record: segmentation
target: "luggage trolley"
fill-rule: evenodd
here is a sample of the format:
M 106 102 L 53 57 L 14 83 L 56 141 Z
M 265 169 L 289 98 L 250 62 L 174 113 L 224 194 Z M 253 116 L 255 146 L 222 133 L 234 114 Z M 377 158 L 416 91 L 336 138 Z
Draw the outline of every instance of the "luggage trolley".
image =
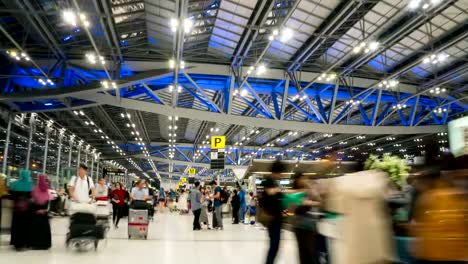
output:
M 149 212 L 148 208 L 149 208 L 147 203 L 143 201 L 134 201 L 131 206 L 129 211 L 128 222 L 128 239 L 134 239 L 138 238 L 143 239 L 147 239 L 149 223 Z
M 96 251 L 100 240 L 104 239 L 105 235 L 105 229 L 102 225 L 98 224 L 96 216 L 96 204 L 84 204 L 72 203 L 70 207 L 70 215 L 71 213 L 69 231 L 66 236 L 66 246 L 68 249 L 71 245 L 75 249 L 82 252 L 87 251 L 94 247 Z

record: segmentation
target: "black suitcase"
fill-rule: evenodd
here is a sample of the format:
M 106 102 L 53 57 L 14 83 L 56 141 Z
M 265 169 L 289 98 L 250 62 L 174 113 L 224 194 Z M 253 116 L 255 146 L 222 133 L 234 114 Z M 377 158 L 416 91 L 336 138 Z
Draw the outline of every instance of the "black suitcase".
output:
M 70 219 L 71 220 L 71 224 L 91 225 L 96 225 L 96 219 L 95 215 L 88 213 L 76 213 L 72 215 Z
M 97 237 L 97 232 L 96 225 L 80 224 L 71 224 L 70 227 L 69 237 L 71 238 L 86 237 Z
M 140 210 L 145 210 L 149 209 L 149 207 L 148 203 L 144 201 L 140 201 L 136 200 L 137 201 L 133 201 L 131 205 L 131 209 Z

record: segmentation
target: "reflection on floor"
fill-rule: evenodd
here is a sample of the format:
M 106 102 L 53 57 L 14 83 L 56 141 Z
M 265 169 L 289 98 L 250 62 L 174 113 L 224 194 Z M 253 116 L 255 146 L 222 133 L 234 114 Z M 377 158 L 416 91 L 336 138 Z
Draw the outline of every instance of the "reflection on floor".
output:
M 98 264 L 102 263 L 123 264 L 177 264 L 181 263 L 194 264 L 239 264 L 243 263 L 256 264 L 264 263 L 264 259 L 268 244 L 268 239 L 266 231 L 247 225 L 230 225 L 230 219 L 225 218 L 225 231 L 208 230 L 195 232 L 191 230 L 192 216 L 166 213 L 156 215 L 155 220 L 151 223 L 148 240 L 127 240 L 126 220 L 122 221 L 119 229 L 112 228 L 107 235 L 108 239 L 102 242 L 97 252 L 76 253 L 65 249 L 64 241 L 68 225 L 68 219 L 52 219 L 53 248 L 48 251 L 35 251 L 15 252 L 4 246 L 0 250 L 0 263 L 29 264 Z M 297 263 L 296 243 L 292 234 L 285 231 L 277 264 L 290 264 Z M 8 237 L 2 236 L 2 245 Z

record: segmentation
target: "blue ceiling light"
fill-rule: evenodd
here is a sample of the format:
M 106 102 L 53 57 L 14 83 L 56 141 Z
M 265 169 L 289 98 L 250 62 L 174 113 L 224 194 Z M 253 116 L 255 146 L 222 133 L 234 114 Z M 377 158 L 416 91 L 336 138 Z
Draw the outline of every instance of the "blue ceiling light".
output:
M 51 106 L 54 104 L 50 102 L 46 102 L 48 103 L 44 103 L 44 106 Z
M 66 42 L 73 38 L 73 36 L 71 35 L 69 35 L 64 38 L 63 39 L 64 42 Z

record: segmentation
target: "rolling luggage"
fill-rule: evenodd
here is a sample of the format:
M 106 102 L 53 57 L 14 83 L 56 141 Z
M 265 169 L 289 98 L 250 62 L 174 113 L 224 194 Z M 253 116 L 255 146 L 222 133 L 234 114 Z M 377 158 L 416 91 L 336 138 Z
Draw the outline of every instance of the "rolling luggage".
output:
M 149 222 L 148 215 L 148 210 L 143 210 L 131 209 L 129 210 L 128 225 L 128 235 L 129 239 L 135 238 L 146 239 L 147 239 Z

